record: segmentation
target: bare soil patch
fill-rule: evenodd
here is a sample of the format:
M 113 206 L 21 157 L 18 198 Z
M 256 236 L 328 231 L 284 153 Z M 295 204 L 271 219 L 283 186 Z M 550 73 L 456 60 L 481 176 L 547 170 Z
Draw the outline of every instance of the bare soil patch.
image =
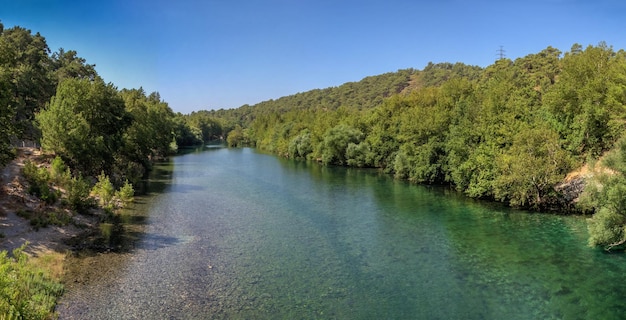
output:
M 0 183 L 0 251 L 4 250 L 11 251 L 28 242 L 26 252 L 35 256 L 53 251 L 58 252 L 65 252 L 71 248 L 67 243 L 70 239 L 75 238 L 97 223 L 93 217 L 87 217 L 75 214 L 72 215 L 72 222 L 63 226 L 50 226 L 43 228 L 34 228 L 28 220 L 19 216 L 17 212 L 24 211 L 57 210 L 63 210 L 59 204 L 46 205 L 43 201 L 27 193 L 27 183 L 21 173 L 25 161 L 29 160 L 41 165 L 46 162 L 46 156 L 41 154 L 39 150 L 32 148 L 19 148 L 15 159 L 1 170 Z

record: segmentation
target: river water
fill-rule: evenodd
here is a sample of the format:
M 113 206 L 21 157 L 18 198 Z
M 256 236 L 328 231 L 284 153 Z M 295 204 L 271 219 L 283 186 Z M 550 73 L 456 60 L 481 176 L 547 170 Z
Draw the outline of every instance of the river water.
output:
M 587 233 L 584 218 L 522 212 L 468 199 L 446 189 L 412 185 L 373 171 L 320 166 L 316 164 L 282 159 L 250 149 L 210 148 L 176 157 L 157 166 L 149 187 L 154 192 L 138 199 L 137 204 L 122 215 L 126 232 L 116 239 L 134 245 L 111 253 L 84 253 L 72 259 L 65 293 L 57 309 L 61 319 L 622 319 L 626 317 L 626 286 L 622 283 L 626 268 L 626 255 L 608 254 L 586 246 Z

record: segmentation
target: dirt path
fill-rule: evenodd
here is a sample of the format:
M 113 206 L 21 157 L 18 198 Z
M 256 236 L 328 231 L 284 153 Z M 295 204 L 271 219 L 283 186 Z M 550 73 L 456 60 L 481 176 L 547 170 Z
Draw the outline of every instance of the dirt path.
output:
M 42 202 L 27 193 L 24 179 L 21 175 L 21 169 L 26 159 L 40 159 L 41 155 L 38 150 L 30 148 L 19 148 L 17 157 L 3 169 L 0 179 L 0 235 L 0 251 L 4 250 L 11 251 L 29 241 L 26 252 L 37 255 L 42 252 L 56 251 L 63 252 L 70 248 L 63 241 L 77 235 L 82 231 L 73 225 L 61 226 L 50 226 L 37 231 L 31 226 L 29 221 L 17 215 L 20 210 L 35 210 L 44 208 Z

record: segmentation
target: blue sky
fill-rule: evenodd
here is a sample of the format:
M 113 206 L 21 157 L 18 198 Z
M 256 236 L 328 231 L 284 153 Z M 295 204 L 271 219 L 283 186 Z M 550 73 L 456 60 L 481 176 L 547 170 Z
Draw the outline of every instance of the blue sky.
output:
M 605 41 L 617 50 L 626 48 L 626 38 L 623 33 L 626 2 L 619 0 L 530 0 L 524 1 L 388 0 L 146 0 L 69 1 L 39 0 L 0 0 L 0 21 L 7 27 L 18 25 L 43 34 L 53 52 L 60 48 L 74 50 L 89 63 L 96 64 L 96 69 L 103 78 L 121 88 L 144 88 L 147 92 L 158 91 L 175 111 L 185 113 L 200 109 L 234 108 L 313 89 L 336 86 L 368 76 L 408 68 L 422 69 L 429 62 L 459 62 L 486 67 L 495 61 L 499 47 L 503 46 L 507 57 L 513 59 L 553 46 L 565 52 L 576 42 L 586 46 Z

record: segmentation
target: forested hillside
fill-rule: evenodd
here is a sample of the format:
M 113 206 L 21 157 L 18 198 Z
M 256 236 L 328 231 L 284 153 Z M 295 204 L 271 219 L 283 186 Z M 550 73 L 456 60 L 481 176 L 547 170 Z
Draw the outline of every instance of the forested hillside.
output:
M 583 47 L 577 44 L 565 53 L 551 47 L 515 60 L 501 59 L 486 68 L 450 63 L 430 64 L 422 70 L 403 70 L 328 89 L 311 91 L 233 110 L 216 111 L 210 114 L 239 124 L 228 136 L 229 145 L 249 144 L 285 157 L 315 160 L 327 165 L 379 168 L 397 177 L 419 183 L 450 185 L 471 197 L 497 200 L 519 207 L 538 209 L 571 210 L 570 205 L 555 188 L 569 172 L 587 163 L 593 163 L 613 147 L 623 134 L 626 122 L 626 53 L 602 43 L 596 46 Z M 574 210 L 595 210 L 607 204 L 595 201 L 596 205 L 578 206 Z M 607 238 L 626 239 L 626 231 L 621 227 Z M 625 210 L 619 209 L 619 222 L 612 225 L 626 226 Z M 616 172 L 613 176 L 622 182 L 623 176 Z M 610 244 L 607 239 L 593 244 Z

